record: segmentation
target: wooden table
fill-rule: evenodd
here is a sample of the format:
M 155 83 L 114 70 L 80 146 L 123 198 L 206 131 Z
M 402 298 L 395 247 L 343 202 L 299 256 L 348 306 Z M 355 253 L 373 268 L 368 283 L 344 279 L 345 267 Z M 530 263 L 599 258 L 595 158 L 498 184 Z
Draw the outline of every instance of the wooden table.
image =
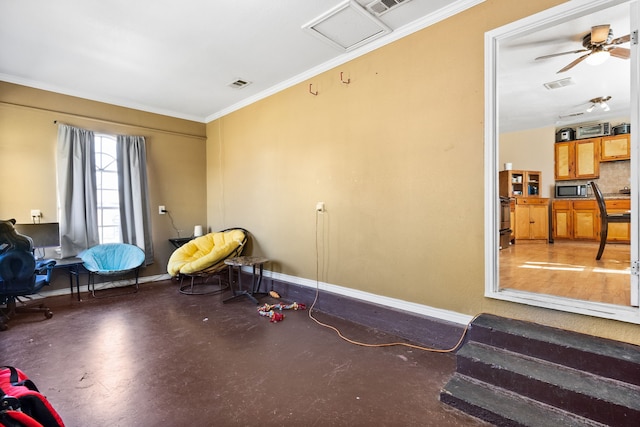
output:
M 260 292 L 260 288 L 263 276 L 263 264 L 269 261 L 266 257 L 246 256 L 228 258 L 224 263 L 229 266 L 229 281 L 231 290 L 233 295 L 222 302 L 226 303 L 240 297 L 245 296 L 257 304 L 259 303 L 254 295 L 266 295 L 266 293 Z M 244 289 L 242 283 L 242 266 L 252 267 L 252 280 L 251 287 L 247 289 Z M 235 269 L 238 271 L 238 288 L 234 289 L 232 276 Z

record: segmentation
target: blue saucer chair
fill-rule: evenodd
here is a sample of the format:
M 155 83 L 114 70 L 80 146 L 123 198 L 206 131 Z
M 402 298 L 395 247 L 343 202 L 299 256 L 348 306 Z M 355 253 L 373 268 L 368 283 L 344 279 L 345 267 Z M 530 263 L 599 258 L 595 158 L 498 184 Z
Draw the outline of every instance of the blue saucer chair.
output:
M 95 282 L 96 276 L 104 276 L 111 280 L 114 278 L 123 277 L 133 272 L 135 275 L 135 280 L 133 293 L 137 292 L 139 287 L 138 281 L 140 268 L 143 264 L 145 260 L 145 254 L 143 250 L 134 245 L 122 243 L 105 243 L 90 248 L 80 253 L 78 257 L 82 259 L 84 268 L 89 272 L 89 289 L 93 296 L 96 297 Z

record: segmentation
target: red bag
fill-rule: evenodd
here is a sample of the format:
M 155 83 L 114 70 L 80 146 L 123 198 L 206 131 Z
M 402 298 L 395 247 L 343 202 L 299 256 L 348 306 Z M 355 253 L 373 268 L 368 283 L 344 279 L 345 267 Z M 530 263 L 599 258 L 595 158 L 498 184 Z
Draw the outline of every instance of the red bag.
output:
M 0 424 L 9 427 L 17 426 L 38 427 L 65 427 L 62 419 L 49 402 L 46 397 L 39 392 L 35 384 L 21 371 L 13 367 L 0 367 Z M 30 417 L 32 421 L 28 420 Z
M 0 426 L 5 427 L 43 427 L 41 424 L 26 414 L 22 412 L 13 410 L 0 411 Z

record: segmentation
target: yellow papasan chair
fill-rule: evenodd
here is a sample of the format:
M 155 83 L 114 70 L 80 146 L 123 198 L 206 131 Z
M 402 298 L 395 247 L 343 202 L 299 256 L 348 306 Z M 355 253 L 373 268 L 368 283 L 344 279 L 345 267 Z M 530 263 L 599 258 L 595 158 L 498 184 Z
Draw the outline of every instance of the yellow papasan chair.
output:
M 173 252 L 168 262 L 167 271 L 172 277 L 178 277 L 180 281 L 180 292 L 185 294 L 200 295 L 223 291 L 228 285 L 223 287 L 219 273 L 227 267 L 224 261 L 229 258 L 240 256 L 245 247 L 249 233 L 243 228 L 232 228 L 216 232 L 209 233 L 191 240 Z M 212 289 L 207 281 L 214 275 L 218 275 L 218 286 Z M 190 283 L 183 286 L 184 277 L 190 278 Z M 196 278 L 202 278 L 200 282 L 195 282 Z M 202 288 L 205 284 L 207 288 Z

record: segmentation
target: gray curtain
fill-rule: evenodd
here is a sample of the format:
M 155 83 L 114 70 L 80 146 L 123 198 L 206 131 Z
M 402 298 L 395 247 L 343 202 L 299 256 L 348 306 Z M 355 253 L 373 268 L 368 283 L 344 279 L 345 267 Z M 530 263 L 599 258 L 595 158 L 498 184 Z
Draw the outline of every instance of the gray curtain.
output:
M 57 179 L 60 213 L 61 256 L 66 257 L 74 256 L 83 250 L 99 244 L 99 239 L 97 211 L 94 147 L 94 132 L 61 124 L 58 127 L 57 162 Z
M 143 249 L 145 253 L 145 266 L 153 263 L 153 247 L 151 235 L 151 218 L 146 170 L 146 153 L 145 138 L 140 136 L 126 136 L 118 135 L 117 140 L 117 163 L 119 187 L 121 228 L 123 242 L 135 245 Z

